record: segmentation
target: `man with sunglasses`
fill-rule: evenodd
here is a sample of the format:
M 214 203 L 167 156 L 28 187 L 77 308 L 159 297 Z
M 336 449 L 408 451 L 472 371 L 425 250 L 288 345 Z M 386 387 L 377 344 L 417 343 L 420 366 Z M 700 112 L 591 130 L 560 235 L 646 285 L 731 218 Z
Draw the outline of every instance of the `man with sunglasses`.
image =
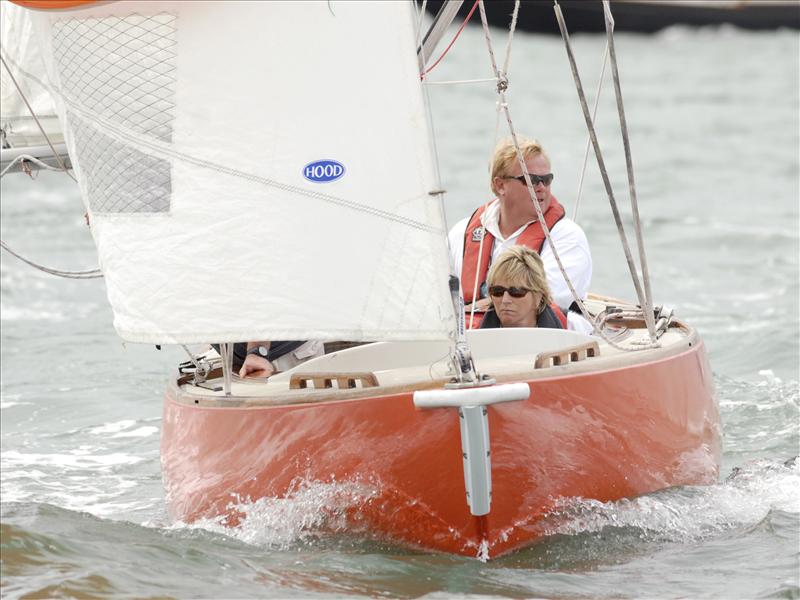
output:
M 547 241 L 518 159 L 513 141 L 509 138 L 501 142 L 496 148 L 491 166 L 491 188 L 496 197 L 485 205 L 478 208 L 470 217 L 459 222 L 451 230 L 449 236 L 451 259 L 455 273 L 460 276 L 462 292 L 467 310 L 467 327 L 478 328 L 484 312 L 491 304 L 486 287 L 487 274 L 491 265 L 505 249 L 515 245 L 523 245 L 539 253 L 543 261 L 549 286 L 555 302 L 566 314 L 574 299 L 555 259 L 552 249 Z M 557 253 L 578 295 L 583 298 L 587 295 L 592 273 L 592 262 L 588 242 L 582 228 L 565 216 L 564 209 L 552 193 L 551 186 L 554 178 L 548 156 L 537 141 L 517 137 L 536 201 L 539 205 Z M 475 320 L 470 324 L 469 317 L 473 301 L 475 305 Z

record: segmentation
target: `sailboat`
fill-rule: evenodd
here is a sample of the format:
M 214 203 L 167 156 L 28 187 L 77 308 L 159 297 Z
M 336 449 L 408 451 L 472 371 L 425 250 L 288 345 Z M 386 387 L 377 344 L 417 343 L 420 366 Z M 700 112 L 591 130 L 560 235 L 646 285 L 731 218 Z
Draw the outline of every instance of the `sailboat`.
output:
M 597 332 L 593 337 L 568 330 L 530 328 L 466 330 L 457 286 L 451 283 L 446 231 L 427 104 L 420 76 L 458 8 L 439 16 L 424 36 L 412 2 L 17 2 L 2 18 L 20 20 L 11 30 L 35 40 L 38 52 L 22 61 L 8 35 L 2 45 L 3 62 L 21 85 L 48 91 L 87 210 L 118 334 L 126 341 L 153 344 L 219 343 L 220 353 L 195 354 L 166 387 L 160 455 L 168 508 L 175 520 L 218 518 L 235 527 L 259 499 L 289 497 L 308 484 L 348 484 L 359 490 L 336 526 L 365 536 L 418 548 L 489 559 L 523 547 L 546 535 L 542 520 L 566 497 L 612 501 L 674 486 L 713 483 L 720 468 L 720 421 L 705 347 L 697 331 L 665 308 L 592 295 L 582 303 Z M 303 339 L 350 343 L 267 379 L 238 379 L 232 369 L 232 344 L 257 339 Z

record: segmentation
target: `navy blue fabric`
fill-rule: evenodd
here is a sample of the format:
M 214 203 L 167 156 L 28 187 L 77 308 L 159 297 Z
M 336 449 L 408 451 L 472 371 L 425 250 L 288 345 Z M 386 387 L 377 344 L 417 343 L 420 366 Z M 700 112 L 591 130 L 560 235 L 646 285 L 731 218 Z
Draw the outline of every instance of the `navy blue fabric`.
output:
M 286 354 L 295 350 L 307 341 L 274 341 L 270 343 L 270 348 L 266 358 L 271 362 Z M 239 371 L 246 357 L 247 349 L 247 343 L 235 343 L 233 353 L 233 369 Z M 221 347 L 217 344 L 212 344 L 213 348 L 219 353 Z
M 551 308 L 548 305 L 543 312 L 538 315 L 537 322 L 537 327 L 548 328 L 563 329 L 560 321 Z M 494 309 L 489 309 L 485 314 L 482 322 L 480 326 L 481 329 L 487 328 L 502 328 L 502 325 L 497 314 Z

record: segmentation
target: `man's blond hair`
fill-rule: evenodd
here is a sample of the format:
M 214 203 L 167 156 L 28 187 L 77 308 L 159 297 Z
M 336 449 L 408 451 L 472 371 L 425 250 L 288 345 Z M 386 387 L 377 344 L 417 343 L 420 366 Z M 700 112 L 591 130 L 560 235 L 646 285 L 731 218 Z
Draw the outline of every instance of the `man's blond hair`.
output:
M 494 263 L 488 273 L 487 284 L 490 287 L 502 280 L 508 284 L 521 286 L 541 295 L 541 301 L 537 311 L 540 313 L 553 302 L 547 281 L 542 259 L 538 253 L 526 246 L 516 245 L 504 251 Z
M 512 138 L 509 137 L 504 139 L 496 146 L 490 167 L 491 178 L 490 185 L 492 192 L 497 195 L 494 182 L 496 177 L 505 177 L 510 175 L 514 166 L 518 161 L 516 150 Z M 518 136 L 517 138 L 522 155 L 525 161 L 534 156 L 541 155 L 550 163 L 549 157 L 541 145 L 537 140 Z

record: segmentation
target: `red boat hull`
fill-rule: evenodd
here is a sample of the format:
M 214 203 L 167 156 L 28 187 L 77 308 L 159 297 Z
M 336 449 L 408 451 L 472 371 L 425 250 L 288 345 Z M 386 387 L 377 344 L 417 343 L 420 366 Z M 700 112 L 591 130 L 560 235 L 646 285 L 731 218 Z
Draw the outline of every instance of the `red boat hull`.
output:
M 187 521 L 229 513 L 235 523 L 238 514 L 229 507 L 232 501 L 286 496 L 301 482 L 358 482 L 370 486 L 375 493 L 347 511 L 350 526 L 388 540 L 429 549 L 474 556 L 485 538 L 491 558 L 524 546 L 542 536 L 540 520 L 561 497 L 579 497 L 610 501 L 677 485 L 714 483 L 718 475 L 720 451 L 720 423 L 711 374 L 702 342 L 680 354 L 640 365 L 583 374 L 530 380 L 531 399 L 489 406 L 493 494 L 490 514 L 479 519 L 471 515 L 465 497 L 458 412 L 451 408 L 421 410 L 414 407 L 411 393 L 352 400 L 294 405 L 246 407 L 202 407 L 179 401 L 177 385 L 169 388 L 165 402 L 162 439 L 162 466 L 171 516 Z

